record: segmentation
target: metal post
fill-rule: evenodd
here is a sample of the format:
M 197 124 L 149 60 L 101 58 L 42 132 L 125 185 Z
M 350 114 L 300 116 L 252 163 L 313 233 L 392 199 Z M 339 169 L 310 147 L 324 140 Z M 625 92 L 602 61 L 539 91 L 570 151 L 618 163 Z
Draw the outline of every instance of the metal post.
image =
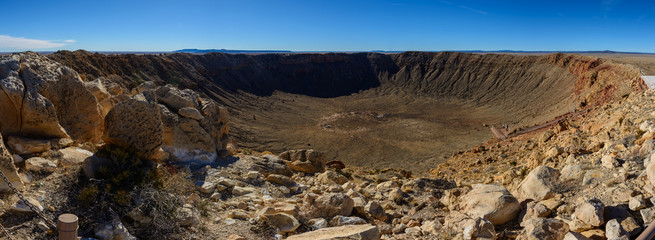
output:
M 654 221 L 650 223 L 648 227 L 635 239 L 637 240 L 649 240 L 653 238 L 654 235 L 655 237 L 655 219 Z
M 78 217 L 73 214 L 63 214 L 58 217 L 58 221 L 57 226 L 59 240 L 78 240 Z

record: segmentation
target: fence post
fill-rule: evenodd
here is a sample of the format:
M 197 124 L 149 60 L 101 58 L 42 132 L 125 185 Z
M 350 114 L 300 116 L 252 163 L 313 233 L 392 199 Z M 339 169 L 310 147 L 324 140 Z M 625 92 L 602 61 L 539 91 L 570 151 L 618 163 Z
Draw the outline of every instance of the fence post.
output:
M 58 217 L 58 221 L 57 226 L 59 240 L 78 240 L 78 217 L 73 214 L 63 214 Z

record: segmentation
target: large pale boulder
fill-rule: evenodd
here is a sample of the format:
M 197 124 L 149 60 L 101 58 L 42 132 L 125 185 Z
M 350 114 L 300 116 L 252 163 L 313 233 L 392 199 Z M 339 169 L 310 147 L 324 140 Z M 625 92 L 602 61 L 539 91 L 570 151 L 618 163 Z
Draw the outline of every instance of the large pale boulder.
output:
M 341 239 L 364 240 L 376 240 L 380 239 L 380 232 L 378 227 L 368 224 L 362 225 L 348 225 L 336 227 L 324 228 L 309 232 L 297 235 L 290 236 L 287 240 L 328 240 Z
M 7 145 L 14 153 L 22 155 L 35 153 L 39 153 L 47 151 L 51 149 L 51 142 L 46 140 L 31 139 L 22 137 L 10 136 L 7 141 Z
M 539 201 L 551 198 L 556 195 L 554 191 L 559 177 L 559 172 L 555 169 L 551 168 L 547 166 L 538 166 L 530 172 L 520 184 L 516 194 L 519 199 L 523 200 L 528 199 L 532 199 L 535 201 Z
M 146 99 L 146 95 L 140 94 L 132 98 L 118 104 L 110 110 L 105 119 L 105 132 L 103 138 L 107 143 L 135 150 L 144 157 L 148 158 L 152 157 L 163 144 L 163 126 L 160 115 L 159 106 L 151 99 Z
M 14 159 L 7 149 L 5 148 L 3 139 L 0 134 L 0 170 L 8 179 L 11 184 L 16 188 L 20 190 L 23 186 L 23 182 L 18 174 L 16 166 L 14 164 Z M 0 192 L 5 192 L 10 190 L 8 184 L 4 181 L 0 181 Z
M 595 199 L 590 199 L 585 201 L 584 203 L 577 207 L 573 215 L 574 220 L 578 219 L 587 224 L 595 227 L 600 226 L 604 223 L 604 213 L 605 207 L 603 203 L 599 200 L 594 198 Z
M 0 128 L 5 135 L 26 135 L 47 138 L 60 138 L 71 137 L 76 140 L 86 141 L 99 140 L 102 133 L 102 119 L 98 106 L 98 102 L 94 96 L 84 85 L 83 81 L 74 70 L 32 52 L 25 52 L 0 57 L 0 88 L 4 93 L 0 95 L 0 115 L 4 116 L 0 120 Z
M 517 199 L 513 196 L 502 186 L 482 184 L 476 184 L 470 192 L 459 199 L 461 200 L 460 207 L 461 211 L 473 218 L 478 217 L 486 219 L 495 225 L 503 224 L 517 217 L 521 209 L 520 205 Z

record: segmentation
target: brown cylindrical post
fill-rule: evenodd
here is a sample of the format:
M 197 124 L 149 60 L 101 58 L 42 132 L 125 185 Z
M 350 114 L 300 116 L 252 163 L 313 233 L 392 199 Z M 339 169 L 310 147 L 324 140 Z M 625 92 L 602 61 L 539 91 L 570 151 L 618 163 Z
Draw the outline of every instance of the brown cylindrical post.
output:
M 639 240 L 649 240 L 653 238 L 654 235 L 655 237 L 655 219 L 654 221 L 650 223 L 648 227 L 635 239 Z
M 63 214 L 58 217 L 57 229 L 58 231 L 58 236 L 60 240 L 78 240 L 78 217 L 73 214 Z

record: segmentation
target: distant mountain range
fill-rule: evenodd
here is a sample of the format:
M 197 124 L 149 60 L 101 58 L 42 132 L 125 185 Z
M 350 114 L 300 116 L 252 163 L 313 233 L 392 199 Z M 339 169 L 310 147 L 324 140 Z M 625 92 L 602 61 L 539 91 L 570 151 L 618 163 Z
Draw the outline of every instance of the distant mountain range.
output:
M 290 53 L 293 51 L 283 50 L 237 50 L 217 49 L 183 49 L 179 50 L 176 50 L 172 52 L 179 53 L 208 53 L 213 52 L 230 53 L 234 54 L 239 53 Z

